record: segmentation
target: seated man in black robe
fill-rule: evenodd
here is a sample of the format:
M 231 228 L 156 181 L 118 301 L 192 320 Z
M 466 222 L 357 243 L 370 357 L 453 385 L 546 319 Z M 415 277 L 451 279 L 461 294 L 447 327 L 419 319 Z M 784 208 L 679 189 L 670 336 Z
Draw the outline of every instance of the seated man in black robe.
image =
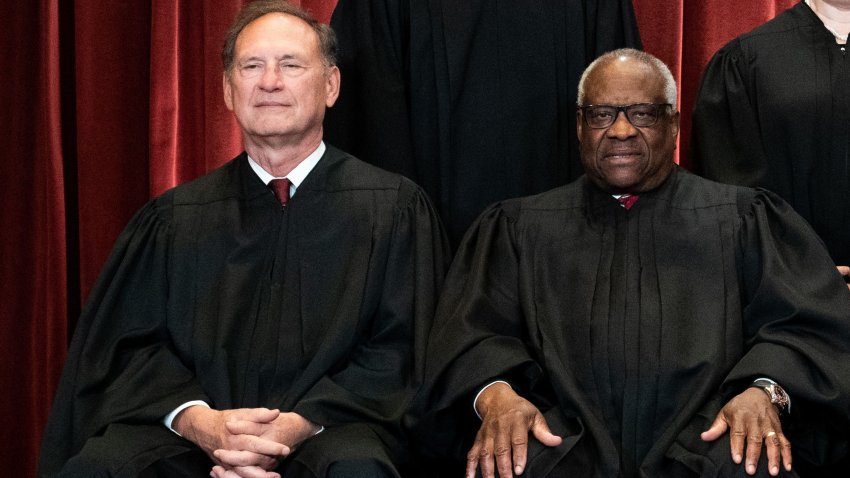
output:
M 596 477 L 642 477 L 793 476 L 811 463 L 834 460 L 845 451 L 850 398 L 850 295 L 825 249 L 806 222 L 783 201 L 768 191 L 718 184 L 681 170 L 672 162 L 679 126 L 674 79 L 665 65 L 647 53 L 625 49 L 605 54 L 587 68 L 580 82 L 577 130 L 586 174 L 577 181 L 542 194 L 499 202 L 484 212 L 466 236 L 449 273 L 429 343 L 425 385 L 418 402 L 424 411 L 417 424 L 431 453 L 451 454 L 466 462 L 467 476 Z
M 421 380 L 425 344 L 447 260 L 445 235 L 425 193 L 411 181 L 366 164 L 322 142 L 322 118 L 337 98 L 340 81 L 333 32 L 300 10 L 281 1 L 261 1 L 245 7 L 236 18 L 224 45 L 224 97 L 242 129 L 245 152 L 218 170 L 153 199 L 132 220 L 118 240 L 78 323 L 42 446 L 39 476 L 200 477 L 399 476 L 407 454 L 400 423 Z

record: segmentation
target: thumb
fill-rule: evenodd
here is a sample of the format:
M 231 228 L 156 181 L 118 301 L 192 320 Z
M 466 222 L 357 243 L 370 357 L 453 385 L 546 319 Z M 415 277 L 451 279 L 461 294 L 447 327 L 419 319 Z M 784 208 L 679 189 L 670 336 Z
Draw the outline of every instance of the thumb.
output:
M 225 426 L 228 432 L 235 435 L 245 434 L 250 435 L 259 436 L 263 433 L 264 429 L 267 425 L 262 423 L 260 423 L 247 420 L 230 420 L 225 423 Z
M 701 439 L 705 441 L 711 441 L 715 440 L 724 434 L 728 429 L 728 424 L 724 416 L 720 413 L 719 413 L 709 429 L 705 431 L 701 434 Z
M 543 444 L 550 447 L 556 446 L 561 444 L 562 438 L 552 433 L 547 423 L 541 414 L 537 413 L 532 424 L 531 431 L 534 437 Z
M 280 411 L 276 409 L 258 408 L 250 408 L 246 409 L 240 409 L 235 413 L 231 414 L 228 421 L 234 421 L 243 420 L 258 423 L 269 423 L 275 420 L 280 415 Z

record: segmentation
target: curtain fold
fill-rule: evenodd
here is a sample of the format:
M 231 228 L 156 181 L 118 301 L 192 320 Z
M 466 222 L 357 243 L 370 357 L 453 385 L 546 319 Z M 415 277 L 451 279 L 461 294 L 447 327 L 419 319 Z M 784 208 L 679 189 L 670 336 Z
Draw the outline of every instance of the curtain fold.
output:
M 3 155 L 0 164 L 0 222 L 3 239 L 0 243 L 0 346 L 3 364 L 0 368 L 0 399 L 2 456 L 8 472 L 21 476 L 34 475 L 31 461 L 37 451 L 40 429 L 45 422 L 65 350 L 67 338 L 67 309 L 65 180 L 63 170 L 59 57 L 59 7 L 57 2 L 41 0 L 29 2 L 3 2 L 0 6 L 0 18 L 15 20 L 0 30 L 0 75 L 3 86 L 0 92 L 0 147 Z
M 219 53 L 223 34 L 243 0 L 158 0 L 108 3 L 99 0 L 0 1 L 0 17 L 6 21 L 0 32 L 0 151 L 0 205 L 0 285 L 0 346 L 4 361 L 0 371 L 0 440 L 6 471 L 16 476 L 34 476 L 41 435 L 79 309 L 120 231 L 135 211 L 150 198 L 176 184 L 188 181 L 226 162 L 242 148 L 238 128 L 222 101 Z M 736 35 L 747 31 L 797 2 L 793 0 L 702 0 L 633 0 L 645 49 L 669 63 L 682 86 L 682 164 L 688 165 L 690 112 L 702 68 L 716 49 Z M 300 0 L 301 5 L 328 22 L 337 0 Z

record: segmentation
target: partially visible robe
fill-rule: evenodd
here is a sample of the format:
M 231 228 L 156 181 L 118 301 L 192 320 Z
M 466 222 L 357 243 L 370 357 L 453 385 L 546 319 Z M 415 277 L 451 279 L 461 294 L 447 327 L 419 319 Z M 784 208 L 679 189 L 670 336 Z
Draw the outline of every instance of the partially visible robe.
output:
M 834 261 L 841 265 L 850 264 L 850 118 L 850 60 L 845 45 L 837 45 L 833 36 L 808 6 L 801 2 L 765 24 L 733 40 L 716 53 L 706 68 L 700 85 L 693 117 L 693 146 L 694 164 L 700 174 L 718 181 L 750 186 L 761 186 L 776 192 L 806 218 L 824 241 Z
M 542 192 L 582 175 L 575 129 L 577 83 L 584 68 L 600 54 L 621 47 L 641 47 L 631 2 L 627 0 L 549 0 L 534 2 L 479 0 L 340 0 L 330 21 L 339 38 L 342 82 L 340 99 L 325 117 L 325 132 L 330 141 L 366 161 L 407 176 L 420 184 L 434 201 L 454 245 L 484 208 L 496 200 Z
M 40 476 L 53 476 L 84 446 L 105 446 L 109 455 L 102 458 L 123 476 L 133 476 L 152 462 L 195 447 L 163 426 L 163 417 L 185 401 L 201 399 L 217 409 L 264 407 L 296 412 L 327 429 L 362 422 L 386 444 L 392 459 L 404 460 L 405 449 L 399 423 L 417 386 L 421 383 L 425 340 L 448 259 L 446 237 L 424 192 L 407 179 L 378 169 L 330 147 L 284 209 L 252 170 L 244 153 L 223 167 L 195 181 L 170 190 L 139 211 L 118 240 L 78 323 L 42 445 Z
M 463 457 L 481 423 L 471 410 L 475 393 L 495 378 L 506 379 L 517 392 L 540 407 L 553 431 L 565 438 L 561 445 L 550 450 L 531 438 L 528 476 L 637 477 L 714 477 L 742 467 L 731 462 L 728 439 L 706 444 L 700 438 L 725 403 L 759 377 L 772 377 L 792 396 L 792 410 L 782 428 L 791 437 L 797 459 L 832 459 L 844 451 L 850 396 L 850 294 L 812 229 L 783 201 L 769 192 L 714 183 L 677 168 L 660 188 L 643 194 L 629 211 L 584 178 L 540 195 L 500 202 L 484 212 L 465 238 L 449 273 L 429 343 L 426 385 L 419 399 L 421 444 L 435 453 Z

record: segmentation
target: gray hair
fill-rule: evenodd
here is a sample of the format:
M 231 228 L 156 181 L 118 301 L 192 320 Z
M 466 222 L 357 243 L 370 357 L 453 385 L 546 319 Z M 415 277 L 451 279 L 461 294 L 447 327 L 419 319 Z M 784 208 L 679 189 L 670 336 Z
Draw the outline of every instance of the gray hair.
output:
M 319 22 L 308 12 L 283 0 L 257 0 L 243 7 L 239 12 L 226 34 L 221 54 L 224 70 L 227 74 L 231 73 L 234 66 L 235 56 L 235 45 L 238 36 L 247 25 L 265 15 L 272 13 L 281 13 L 297 17 L 309 25 L 316 33 L 319 39 L 319 46 L 323 61 L 327 67 L 335 66 L 337 57 L 337 43 L 335 34 L 329 25 Z
M 577 104 L 584 107 L 585 93 L 585 86 L 587 77 L 599 66 L 607 63 L 621 57 L 630 58 L 647 65 L 654 69 L 663 76 L 664 84 L 664 91 L 665 101 L 672 105 L 673 110 L 677 110 L 677 86 L 674 77 L 666 64 L 656 57 L 648 53 L 638 50 L 627 48 L 622 48 L 605 53 L 593 61 L 584 71 L 580 79 L 578 87 Z

